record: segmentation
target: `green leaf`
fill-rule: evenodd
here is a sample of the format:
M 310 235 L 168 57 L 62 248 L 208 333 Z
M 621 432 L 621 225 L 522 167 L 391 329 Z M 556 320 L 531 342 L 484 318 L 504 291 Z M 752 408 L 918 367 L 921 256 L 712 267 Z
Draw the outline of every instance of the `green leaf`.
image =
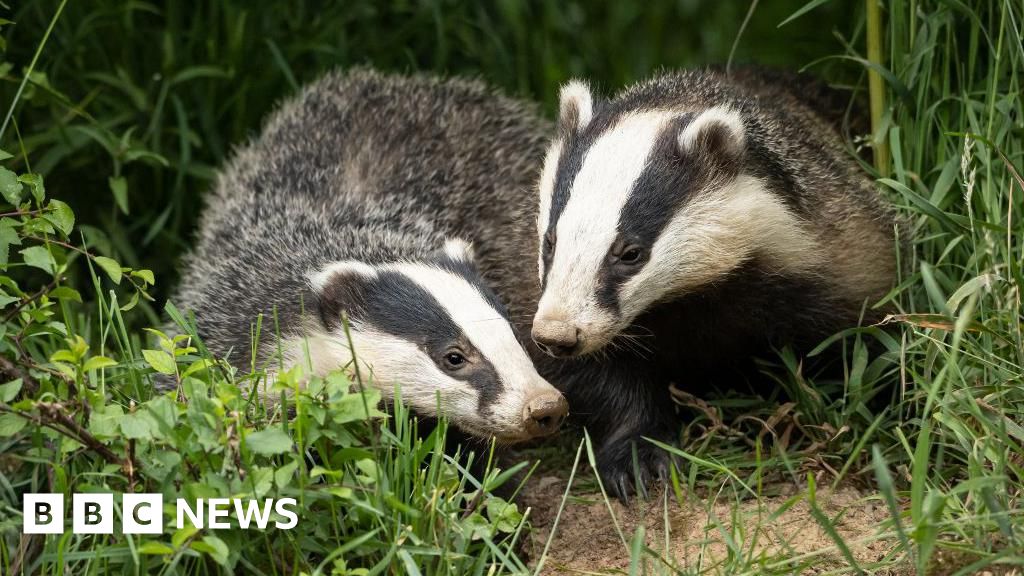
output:
M 142 269 L 138 270 L 133 270 L 130 275 L 141 279 L 150 285 L 155 285 L 155 279 L 154 275 L 152 271 L 147 269 Z
M 103 356 L 95 356 L 88 359 L 84 364 L 82 369 L 86 372 L 93 370 L 111 366 L 116 366 L 117 362 L 110 358 Z
M 55 260 L 47 248 L 43 246 L 34 246 L 29 248 L 24 249 L 19 252 L 23 257 L 26 265 L 38 268 L 43 270 L 50 274 L 53 274 L 56 264 Z
M 73 229 L 75 220 L 74 214 L 70 207 L 64 202 L 57 200 L 51 200 L 48 207 L 51 211 L 48 215 L 47 219 L 63 233 L 65 237 L 69 236 Z
M 22 386 L 23 382 L 21 378 L 19 378 L 0 386 L 0 402 L 4 402 L 7 403 L 11 401 L 16 397 Z
M 1 289 L 0 290 L 0 308 L 3 308 L 12 303 L 16 302 L 20 300 L 20 298 L 15 296 L 11 296 Z
M 14 228 L 15 224 L 15 220 L 8 218 L 3 218 L 0 222 L 0 266 L 4 266 L 8 263 L 9 249 L 9 245 L 21 245 L 21 240 Z
M 42 203 L 45 197 L 45 189 L 42 177 L 37 174 L 24 174 L 18 177 L 20 182 L 29 186 L 34 198 L 36 199 L 38 203 Z
M 179 548 L 190 538 L 198 532 L 198 529 L 193 525 L 186 522 L 182 528 L 175 531 L 172 535 L 171 541 L 174 548 Z
M 150 415 L 140 412 L 126 414 L 122 417 L 119 424 L 122 432 L 125 437 L 129 439 L 144 439 L 152 437 L 152 420 Z
M 125 177 L 110 177 L 108 181 L 110 189 L 118 206 L 122 213 L 129 214 L 128 200 L 127 195 L 127 185 Z
M 6 202 L 12 205 L 16 206 L 20 203 L 23 187 L 16 174 L 7 168 L 0 167 L 0 193 Z
M 229 550 L 226 544 L 219 538 L 215 536 L 209 535 L 203 537 L 202 542 L 193 542 L 192 547 L 193 549 L 207 552 L 214 560 L 223 566 L 228 567 L 228 562 Z M 200 546 L 204 544 L 207 546 Z
M 166 544 L 154 541 L 149 541 L 139 546 L 138 551 L 140 554 L 155 555 L 168 555 L 174 553 L 174 549 Z
M 12 413 L 5 413 L 0 416 L 0 437 L 5 437 L 12 436 L 24 428 L 27 423 L 27 419 Z
M 0 161 L 6 160 L 14 157 L 13 155 L 4 150 L 0 149 Z
M 93 411 L 90 417 L 88 429 L 93 435 L 103 438 L 110 438 L 118 435 L 119 425 L 124 416 L 124 412 L 120 405 L 115 404 L 111 404 L 104 407 L 102 411 L 98 410 Z
M 330 404 L 332 420 L 337 424 L 344 424 L 352 422 L 363 421 L 373 418 L 385 417 L 386 415 L 377 408 L 381 400 L 381 394 L 379 390 L 373 389 L 367 389 L 361 393 L 353 392 Z
M 494 524 L 498 531 L 506 533 L 514 532 L 522 519 L 522 514 L 519 512 L 516 504 L 509 503 L 498 497 L 493 497 L 487 501 L 486 508 L 486 512 L 489 519 Z
M 285 489 L 290 487 L 294 474 L 298 467 L 298 461 L 293 461 L 282 466 L 275 471 L 274 472 L 274 480 L 279 489 Z
M 104 271 L 115 284 L 119 284 L 122 277 L 122 270 L 120 264 L 111 258 L 101 256 L 94 257 L 94 262 L 104 270 Z
M 164 374 L 173 375 L 176 371 L 176 366 L 173 356 L 162 350 L 156 350 L 146 349 L 142 351 L 145 361 L 156 371 Z
M 49 360 L 52 362 L 67 362 L 73 364 L 77 364 L 79 357 L 74 354 L 71 350 L 65 349 L 55 351 L 51 356 Z
M 293 445 L 292 439 L 279 428 L 274 427 L 251 433 L 245 437 L 245 445 L 253 453 L 264 455 L 272 455 L 285 453 L 291 450 Z
M 64 300 L 72 300 L 81 303 L 82 299 L 80 293 L 72 288 L 65 286 L 61 286 L 56 288 L 49 293 L 49 297 Z
M 136 291 L 132 295 L 127 303 L 119 307 L 122 312 L 126 312 L 131 310 L 138 304 L 140 292 Z
M 185 369 L 182 375 L 183 378 L 206 369 L 210 367 L 216 365 L 214 361 L 207 359 L 200 359 L 193 363 Z

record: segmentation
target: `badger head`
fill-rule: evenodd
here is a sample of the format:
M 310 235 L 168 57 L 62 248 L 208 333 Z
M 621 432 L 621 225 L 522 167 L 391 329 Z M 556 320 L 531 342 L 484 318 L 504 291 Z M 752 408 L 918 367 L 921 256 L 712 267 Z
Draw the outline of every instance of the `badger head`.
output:
M 475 436 L 512 443 L 553 432 L 568 411 L 563 395 L 539 375 L 514 332 L 504 307 L 484 284 L 476 272 L 468 244 L 457 240 L 447 242 L 443 252 L 434 260 L 373 265 L 355 261 L 336 261 L 308 275 L 318 302 L 318 327 L 305 333 L 302 342 L 292 342 L 291 361 L 309 361 L 316 374 L 356 365 L 371 373 L 368 380 L 390 399 L 397 383 L 404 403 L 422 416 L 447 416 L 456 427 Z
M 552 356 L 567 356 L 591 353 L 609 342 L 653 305 L 715 282 L 755 255 L 784 268 L 807 268 L 814 258 L 813 241 L 784 202 L 746 168 L 748 161 L 748 133 L 742 113 L 730 107 L 713 105 L 702 109 L 638 108 L 619 102 L 596 103 L 587 85 L 573 80 L 561 90 L 559 135 L 548 151 L 540 181 L 538 231 L 540 239 L 539 272 L 543 291 L 533 323 L 533 339 Z

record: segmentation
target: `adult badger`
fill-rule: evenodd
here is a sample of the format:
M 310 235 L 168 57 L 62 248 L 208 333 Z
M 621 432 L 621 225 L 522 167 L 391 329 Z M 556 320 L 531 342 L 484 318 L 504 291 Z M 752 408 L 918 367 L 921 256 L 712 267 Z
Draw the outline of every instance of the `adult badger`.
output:
M 636 442 L 642 475 L 663 472 L 666 455 L 640 438 L 671 439 L 678 430 L 666 385 L 673 381 L 688 389 L 752 376 L 750 358 L 787 343 L 803 349 L 844 327 L 856 325 L 864 310 L 869 320 L 875 315 L 870 308 L 892 285 L 896 270 L 893 214 L 847 150 L 823 111 L 816 111 L 807 80 L 794 75 L 760 72 L 755 69 L 732 75 L 712 70 L 667 73 L 639 83 L 608 100 L 597 98 L 583 81 L 571 81 L 561 89 L 558 136 L 548 150 L 539 184 L 538 265 L 543 292 L 532 324 L 532 338 L 554 357 L 581 357 L 606 352 L 596 365 L 614 367 L 619 378 L 576 378 L 564 389 L 574 412 L 590 413 L 600 433 L 602 470 L 618 494 L 629 493 L 633 468 L 630 445 Z
M 209 349 L 243 369 L 249 368 L 252 324 L 260 313 L 265 319 L 257 350 L 258 362 L 276 367 L 279 347 L 286 367 L 308 361 L 316 375 L 351 365 L 350 335 L 357 361 L 372 370 L 371 382 L 389 397 L 396 382 L 401 385 L 402 400 L 420 415 L 435 416 L 439 405 L 457 428 L 476 436 L 514 442 L 552 432 L 568 410 L 564 399 L 535 369 L 509 321 L 508 312 L 478 276 L 468 244 L 453 237 L 422 198 L 442 199 L 474 159 L 458 156 L 461 135 L 450 132 L 449 140 L 417 136 L 418 126 L 424 119 L 408 102 L 369 92 L 359 81 L 376 77 L 367 71 L 348 77 L 335 73 L 310 86 L 271 116 L 260 137 L 238 151 L 220 174 L 200 221 L 197 247 L 186 257 L 182 283 L 174 302 L 196 313 L 198 332 Z M 437 98 L 429 121 L 458 127 L 464 118 Z M 273 329 L 275 314 L 283 341 L 279 343 Z M 350 329 L 346 335 L 342 314 L 347 315 Z

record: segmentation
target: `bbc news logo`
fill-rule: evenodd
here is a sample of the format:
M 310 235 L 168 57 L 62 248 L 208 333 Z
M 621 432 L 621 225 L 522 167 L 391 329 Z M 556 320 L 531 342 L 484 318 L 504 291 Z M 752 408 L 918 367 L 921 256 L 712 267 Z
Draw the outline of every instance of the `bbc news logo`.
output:
M 247 500 L 223 498 L 200 499 L 193 501 L 177 498 L 175 504 L 175 528 L 180 529 L 188 524 L 198 529 L 228 529 L 233 527 L 227 519 L 233 515 L 239 527 L 243 529 L 265 529 L 271 525 L 278 529 L 286 530 L 294 528 L 299 520 L 294 508 L 297 504 L 294 498 Z M 114 493 L 74 493 L 72 497 L 71 514 L 72 532 L 78 534 L 114 534 L 115 510 Z M 121 534 L 161 534 L 164 529 L 164 494 L 156 493 L 126 494 L 121 495 Z M 66 531 L 64 515 L 64 495 L 59 493 L 29 493 L 23 497 L 23 534 L 62 534 Z M 275 513 L 278 518 L 270 522 Z

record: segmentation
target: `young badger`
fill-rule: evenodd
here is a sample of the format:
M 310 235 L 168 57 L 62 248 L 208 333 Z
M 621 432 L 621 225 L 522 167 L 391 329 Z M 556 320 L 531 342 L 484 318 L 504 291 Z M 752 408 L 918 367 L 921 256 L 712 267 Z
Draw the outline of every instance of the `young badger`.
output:
M 794 76 L 748 70 L 731 76 L 719 71 L 689 71 L 665 74 L 640 83 L 607 100 L 595 96 L 584 82 L 571 81 L 560 90 L 559 134 L 547 152 L 539 185 L 538 266 L 543 292 L 532 324 L 532 338 L 554 357 L 599 357 L 559 382 L 575 413 L 589 415 L 592 434 L 599 435 L 601 472 L 619 495 L 630 493 L 633 470 L 631 443 L 638 449 L 641 476 L 664 473 L 665 455 L 640 437 L 670 440 L 678 430 L 668 390 L 670 381 L 692 390 L 712 381 L 729 383 L 755 375 L 750 358 L 787 343 L 805 350 L 839 329 L 858 324 L 863 310 L 870 321 L 875 314 L 870 307 L 892 286 L 896 270 L 893 214 L 843 146 L 840 136 L 799 87 L 807 84 Z
M 200 223 L 197 246 L 186 260 L 181 288 L 174 302 L 195 312 L 199 333 L 210 350 L 248 369 L 252 326 L 260 313 L 264 318 L 257 360 L 276 368 L 275 310 L 281 333 L 285 367 L 308 361 L 317 375 L 348 366 L 353 358 L 341 318 L 346 314 L 357 361 L 372 372 L 372 383 L 390 397 L 395 383 L 401 384 L 402 400 L 420 415 L 436 416 L 438 404 L 458 429 L 476 436 L 513 442 L 553 432 L 568 409 L 562 395 L 538 374 L 509 321 L 508 313 L 477 273 L 468 243 L 452 238 L 428 210 L 421 210 L 415 198 L 443 197 L 450 182 L 459 180 L 463 165 L 448 142 L 417 134 L 419 118 L 411 115 L 409 103 L 361 93 L 358 82 L 330 74 L 273 113 L 261 136 L 238 152 L 221 173 Z M 456 124 L 462 120 L 438 101 L 430 122 Z M 431 154 L 407 154 L 410 146 Z M 352 78 L 375 77 L 361 72 Z

